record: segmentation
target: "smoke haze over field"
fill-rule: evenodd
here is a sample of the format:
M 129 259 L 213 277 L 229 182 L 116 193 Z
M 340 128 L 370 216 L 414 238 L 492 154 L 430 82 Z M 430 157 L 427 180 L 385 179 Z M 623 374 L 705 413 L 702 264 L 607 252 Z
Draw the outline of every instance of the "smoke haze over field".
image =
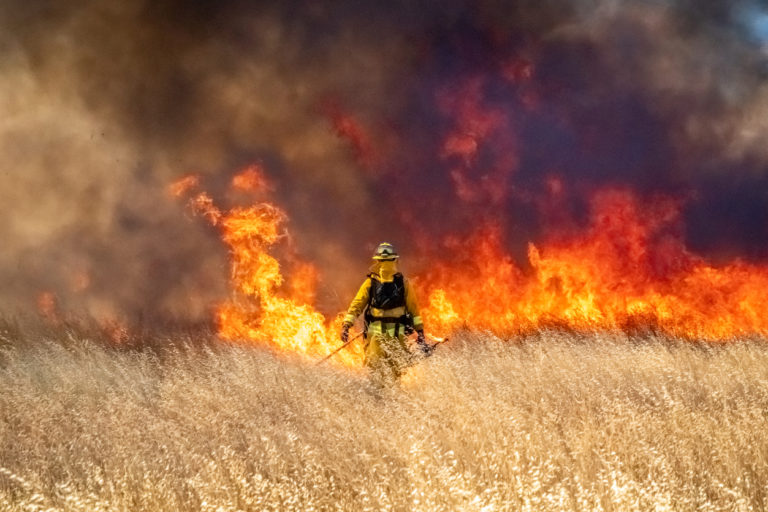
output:
M 341 306 L 365 270 L 370 249 L 385 238 L 401 246 L 407 269 L 422 268 L 430 251 L 449 235 L 464 237 L 484 221 L 499 226 L 511 253 L 524 260 L 527 242 L 584 224 L 590 193 L 602 187 L 629 187 L 642 197 L 672 196 L 683 202 L 684 236 L 689 248 L 716 261 L 737 257 L 761 261 L 768 257 L 768 50 L 767 9 L 756 1 L 547 1 L 351 2 L 138 1 L 134 2 L 11 0 L 0 6 L 0 279 L 0 306 L 5 312 L 28 309 L 42 290 L 55 292 L 63 308 L 102 316 L 151 321 L 172 317 L 194 321 L 209 318 L 211 304 L 227 295 L 227 254 L 215 231 L 196 221 L 167 192 L 168 183 L 194 171 L 224 203 L 247 199 L 226 191 L 232 175 L 247 164 L 260 163 L 274 187 L 274 200 L 290 215 L 289 229 L 299 252 L 321 269 L 320 301 L 331 311 Z

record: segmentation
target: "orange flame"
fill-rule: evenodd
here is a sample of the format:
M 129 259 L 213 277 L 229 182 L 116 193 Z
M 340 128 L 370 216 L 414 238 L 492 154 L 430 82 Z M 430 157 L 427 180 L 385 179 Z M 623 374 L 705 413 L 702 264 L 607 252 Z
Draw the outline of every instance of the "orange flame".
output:
M 371 169 L 379 160 L 379 155 L 375 149 L 370 135 L 361 122 L 351 115 L 343 111 L 339 104 L 334 101 L 327 101 L 323 106 L 323 110 L 330 120 L 337 136 L 346 141 L 350 145 L 358 164 L 365 169 Z
M 196 175 L 188 175 L 170 184 L 167 191 L 174 197 L 181 197 L 199 186 L 199 177 Z
M 450 238 L 443 241 L 451 260 L 434 262 L 429 271 L 414 277 L 428 330 L 441 335 L 463 327 L 492 330 L 502 334 L 528 332 L 550 326 L 584 330 L 648 328 L 671 335 L 694 339 L 721 340 L 748 333 L 768 333 L 768 318 L 762 314 L 768 304 L 768 268 L 738 261 L 718 268 L 689 253 L 675 235 L 674 228 L 679 219 L 678 204 L 668 200 L 641 203 L 631 191 L 614 189 L 601 191 L 593 197 L 591 222 L 585 231 L 553 239 L 538 246 L 529 244 L 528 268 L 520 267 L 505 250 L 501 226 L 488 223 L 469 238 Z M 281 208 L 267 202 L 222 212 L 205 192 L 196 192 L 189 201 L 193 210 L 219 229 L 230 250 L 233 297 L 217 307 L 216 317 L 220 335 L 228 339 L 253 341 L 316 359 L 337 348 L 341 317 L 327 319 L 313 307 L 318 275 L 315 265 L 293 258 L 287 280 L 278 259 L 270 253 L 286 235 L 283 226 L 287 218 Z M 336 360 L 348 366 L 359 366 L 362 360 L 362 347 L 355 345 L 339 353 Z M 55 312 L 54 297 L 41 295 L 41 311 Z
M 285 282 L 280 262 L 269 252 L 286 234 L 280 229 L 286 220 L 286 214 L 279 208 L 267 202 L 248 207 L 235 207 L 228 211 L 221 211 L 205 192 L 200 192 L 189 199 L 189 206 L 221 231 L 223 240 L 229 246 L 231 259 L 230 278 L 235 294 L 217 308 L 216 316 L 220 337 L 233 340 L 248 340 L 266 344 L 280 350 L 300 354 L 315 359 L 328 353 L 339 345 L 340 318 L 328 320 L 313 307 L 318 272 L 312 264 L 296 259 L 290 279 Z M 359 366 L 362 358 L 360 346 L 354 346 L 338 354 L 335 360 L 349 366 Z
M 768 305 L 768 268 L 739 262 L 715 267 L 690 254 L 674 236 L 664 233 L 664 229 L 677 220 L 677 208 L 670 202 L 642 206 L 630 191 L 609 190 L 597 194 L 594 199 L 591 225 L 585 233 L 538 247 L 530 243 L 528 254 L 530 272 L 518 267 L 503 249 L 500 231 L 490 226 L 470 240 L 461 242 L 460 258 L 439 264 L 419 281 L 428 299 L 425 315 L 433 329 L 444 332 L 463 326 L 506 332 L 532 331 L 546 326 L 562 326 L 578 329 L 624 329 L 640 327 L 651 328 L 674 336 L 720 340 L 744 334 L 768 332 L 768 318 L 761 314 Z
M 231 184 L 234 189 L 244 192 L 255 193 L 270 191 L 272 188 L 264 173 L 263 168 L 256 164 L 252 164 L 233 177 Z
M 54 323 L 59 321 L 60 317 L 58 303 L 56 296 L 52 291 L 44 291 L 37 295 L 37 308 L 40 315 L 47 320 Z

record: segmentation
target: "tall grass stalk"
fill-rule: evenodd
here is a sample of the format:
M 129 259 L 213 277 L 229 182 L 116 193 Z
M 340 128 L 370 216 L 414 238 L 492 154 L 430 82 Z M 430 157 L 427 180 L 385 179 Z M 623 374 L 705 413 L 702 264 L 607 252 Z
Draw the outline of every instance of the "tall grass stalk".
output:
M 371 390 L 364 375 L 330 365 L 318 367 L 254 347 L 177 340 L 163 350 L 121 350 L 72 337 L 65 343 L 43 338 L 16 344 L 6 338 L 0 353 L 0 509 L 10 511 L 53 510 L 81 511 L 392 510 L 705 510 L 765 510 L 768 506 L 768 345 L 754 340 L 718 346 L 695 345 L 659 338 L 636 339 L 619 334 L 579 335 L 544 331 L 526 339 L 504 342 L 489 334 L 465 333 L 408 373 L 400 389 L 379 396 Z

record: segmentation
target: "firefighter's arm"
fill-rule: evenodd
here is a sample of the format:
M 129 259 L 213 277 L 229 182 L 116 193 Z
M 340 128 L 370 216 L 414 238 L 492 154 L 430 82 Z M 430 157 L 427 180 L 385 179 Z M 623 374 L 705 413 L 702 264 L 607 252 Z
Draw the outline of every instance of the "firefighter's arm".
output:
M 421 318 L 417 300 L 412 286 L 409 281 L 405 280 L 405 290 L 406 308 L 413 318 L 413 328 L 417 331 L 423 331 L 424 328 L 422 318 Z
M 363 312 L 368 303 L 371 284 L 370 277 L 365 280 L 359 289 L 355 297 L 352 301 L 348 309 L 343 322 L 346 325 L 352 325 L 357 317 Z

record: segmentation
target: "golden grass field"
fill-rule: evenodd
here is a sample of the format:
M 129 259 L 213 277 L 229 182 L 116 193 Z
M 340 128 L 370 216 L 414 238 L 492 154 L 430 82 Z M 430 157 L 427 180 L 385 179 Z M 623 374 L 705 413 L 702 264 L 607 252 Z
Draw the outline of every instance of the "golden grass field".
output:
M 24 335 L 7 328 L 0 336 L 0 511 L 130 511 L 343 510 L 533 510 L 765 510 L 768 506 L 768 343 L 752 340 L 716 346 L 677 342 L 655 337 L 631 338 L 621 334 L 580 335 L 548 331 L 509 343 L 483 333 L 463 333 L 411 372 L 401 388 L 379 398 L 369 390 L 365 376 L 331 366 L 318 367 L 256 347 L 234 346 L 177 335 L 173 340 L 156 339 L 152 349 L 114 349 L 75 332 Z

